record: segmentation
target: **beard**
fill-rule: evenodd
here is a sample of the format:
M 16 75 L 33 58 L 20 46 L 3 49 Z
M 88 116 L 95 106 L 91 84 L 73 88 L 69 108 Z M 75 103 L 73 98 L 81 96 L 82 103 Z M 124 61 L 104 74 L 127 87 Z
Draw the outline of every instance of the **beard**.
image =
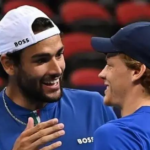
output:
M 60 88 L 60 92 L 56 95 L 55 94 L 52 96 L 47 96 L 44 92 L 42 86 L 42 81 L 46 78 L 53 78 L 53 79 L 61 75 L 54 74 L 56 75 L 46 75 L 40 78 L 36 77 L 34 77 L 31 75 L 27 74 L 24 70 L 20 68 L 17 75 L 16 74 L 16 79 L 18 87 L 19 87 L 20 91 L 25 98 L 26 98 L 29 103 L 34 104 L 51 103 L 52 103 L 56 102 L 60 100 L 63 94 L 62 85 L 62 78 L 59 79 Z

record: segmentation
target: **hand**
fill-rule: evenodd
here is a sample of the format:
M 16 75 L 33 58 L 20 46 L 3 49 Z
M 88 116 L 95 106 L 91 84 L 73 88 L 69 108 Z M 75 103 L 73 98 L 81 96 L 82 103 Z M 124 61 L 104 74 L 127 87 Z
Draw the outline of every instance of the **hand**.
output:
M 41 146 L 61 136 L 65 134 L 65 133 L 64 129 L 63 131 L 64 125 L 61 123 L 58 124 L 58 119 L 53 119 L 46 122 L 40 123 L 38 125 L 34 126 L 34 123 L 33 118 L 29 118 L 28 121 L 27 127 L 26 128 L 21 134 L 16 141 L 14 145 L 13 150 L 39 150 L 40 145 Z M 53 150 L 61 146 L 63 144 L 59 141 L 52 144 L 41 149 L 40 150 Z

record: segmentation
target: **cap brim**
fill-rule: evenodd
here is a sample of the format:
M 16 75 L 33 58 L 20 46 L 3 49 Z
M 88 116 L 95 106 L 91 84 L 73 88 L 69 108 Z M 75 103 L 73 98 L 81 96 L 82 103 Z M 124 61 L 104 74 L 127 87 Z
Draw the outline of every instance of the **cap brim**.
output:
M 117 52 L 116 48 L 115 47 L 112 43 L 110 38 L 104 38 L 96 37 L 92 37 L 91 42 L 93 48 L 97 51 L 103 53 L 112 53 Z

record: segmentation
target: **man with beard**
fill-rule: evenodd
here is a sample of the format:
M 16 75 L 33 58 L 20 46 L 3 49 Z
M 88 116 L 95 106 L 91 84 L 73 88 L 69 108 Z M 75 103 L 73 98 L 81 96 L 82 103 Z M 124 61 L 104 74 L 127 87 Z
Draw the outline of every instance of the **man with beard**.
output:
M 107 87 L 105 91 L 105 95 L 104 100 L 105 104 L 120 107 L 121 109 L 122 118 L 115 120 L 109 122 L 102 126 L 97 129 L 94 135 L 94 150 L 150 150 L 150 41 L 150 22 L 137 22 L 129 25 L 119 30 L 115 35 L 110 38 L 104 38 L 92 37 L 92 45 L 97 51 L 102 52 L 107 54 L 106 56 L 107 64 L 99 75 L 104 81 Z
M 0 48 L 1 62 L 4 69 L 9 76 L 8 86 L 0 93 L 0 111 L 1 115 L 0 124 L 0 149 L 5 150 L 39 150 L 37 149 L 46 150 L 51 150 L 57 148 L 61 150 L 91 150 L 93 147 L 93 133 L 99 126 L 115 118 L 115 116 L 111 108 L 104 106 L 103 102 L 103 98 L 98 92 L 92 92 L 62 88 L 61 81 L 62 83 L 62 78 L 65 67 L 65 63 L 63 54 L 64 52 L 64 47 L 62 43 L 59 30 L 49 17 L 39 10 L 30 6 L 22 6 L 7 13 L 1 21 L 0 24 Z

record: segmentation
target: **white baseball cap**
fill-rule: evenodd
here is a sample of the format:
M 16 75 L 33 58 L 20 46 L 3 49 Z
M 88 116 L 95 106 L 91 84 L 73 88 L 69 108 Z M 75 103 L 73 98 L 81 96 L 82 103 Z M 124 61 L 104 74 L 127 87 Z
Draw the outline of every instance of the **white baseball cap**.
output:
M 22 6 L 8 12 L 3 18 L 0 22 L 0 55 L 8 53 L 11 53 L 16 51 L 21 50 L 38 42 L 55 35 L 60 34 L 60 30 L 58 28 L 48 16 L 38 9 L 34 7 L 30 6 Z M 39 33 L 35 34 L 33 33 L 32 29 L 32 25 L 35 20 L 36 19 L 40 17 L 48 18 L 52 23 L 53 25 L 53 27 Z

